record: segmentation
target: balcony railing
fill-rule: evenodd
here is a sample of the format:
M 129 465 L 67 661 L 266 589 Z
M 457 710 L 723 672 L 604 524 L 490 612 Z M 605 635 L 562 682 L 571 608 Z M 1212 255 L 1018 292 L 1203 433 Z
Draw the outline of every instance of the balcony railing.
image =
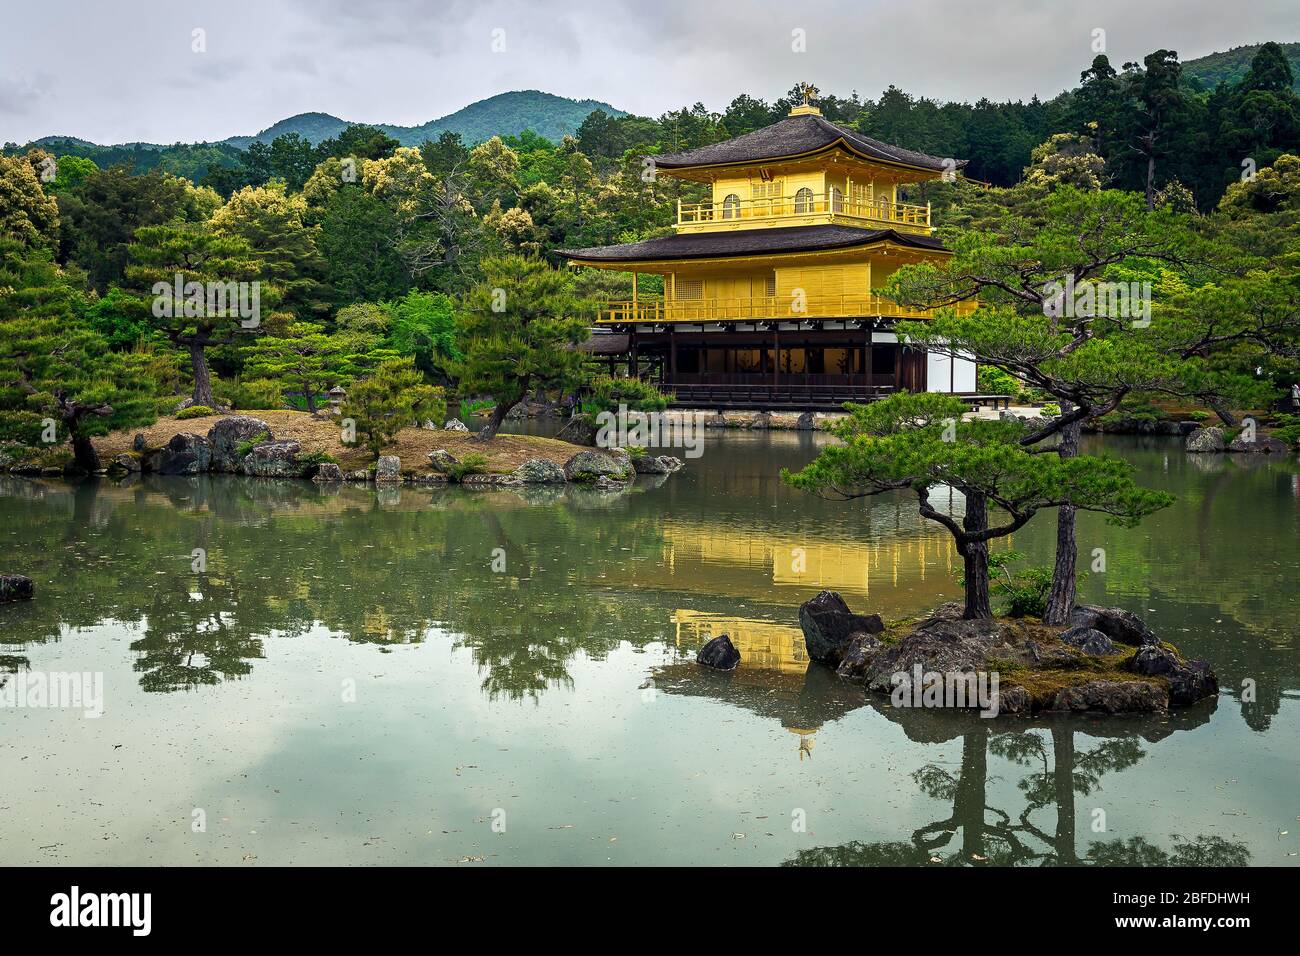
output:
M 796 322 L 812 319 L 870 317 L 927 318 L 932 312 L 904 306 L 886 297 L 869 293 L 857 294 L 809 296 L 804 301 L 791 296 L 762 296 L 708 299 L 640 299 L 636 301 L 608 301 L 601 309 L 598 321 L 602 323 L 650 323 L 772 320 Z M 968 315 L 979 306 L 974 300 L 960 303 L 955 307 L 959 315 Z
M 678 203 L 678 226 L 686 226 L 779 220 L 830 215 L 892 225 L 901 225 L 924 229 L 930 228 L 930 207 L 893 202 L 883 198 L 869 201 L 853 201 L 841 194 L 808 193 L 794 196 L 741 199 L 720 202 Z

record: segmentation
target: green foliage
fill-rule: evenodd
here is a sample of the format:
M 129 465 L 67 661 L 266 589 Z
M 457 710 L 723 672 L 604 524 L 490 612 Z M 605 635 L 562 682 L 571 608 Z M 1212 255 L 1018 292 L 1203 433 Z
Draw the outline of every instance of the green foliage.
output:
M 326 262 L 325 279 L 336 304 L 343 305 L 360 301 L 375 301 L 400 297 L 409 289 L 410 280 L 404 264 L 389 239 L 399 228 L 393 211 L 379 199 L 356 186 L 345 186 L 334 194 L 325 207 L 320 226 L 319 249 Z
M 979 365 L 977 371 L 977 390 L 982 394 L 990 394 L 1009 395 L 1014 400 L 1018 400 L 1023 391 L 1023 384 L 1018 379 L 999 368 L 991 365 Z
M 466 455 L 457 463 L 449 467 L 448 476 L 453 483 L 461 483 L 468 475 L 487 473 L 488 459 L 486 455 L 479 453 L 471 453 Z
M 411 290 L 405 297 L 387 304 L 386 309 L 390 319 L 387 343 L 397 354 L 413 357 L 417 368 L 426 374 L 444 382 L 450 381 L 450 369 L 464 357 L 459 347 L 455 303 L 448 295 Z
M 648 412 L 661 411 L 667 408 L 672 396 L 659 390 L 654 384 L 638 378 L 618 377 L 606 375 L 599 375 L 592 379 L 590 385 L 591 393 L 584 405 L 584 411 L 617 413 L 621 405 L 631 411 Z
M 298 461 L 302 464 L 313 467 L 328 463 L 337 464 L 337 459 L 328 453 L 323 451 L 313 451 L 298 456 Z
M 268 379 L 258 379 L 246 380 L 236 375 L 233 379 L 214 382 L 214 391 L 221 404 L 237 410 L 276 410 L 284 407 L 284 383 Z
M 322 280 L 326 266 L 317 247 L 318 228 L 306 224 L 307 205 L 302 195 L 287 195 L 285 183 L 273 182 L 263 187 L 247 187 L 235 193 L 212 215 L 212 229 L 219 236 L 241 239 L 261 263 L 261 274 L 280 290 L 280 306 L 303 319 L 324 316 L 328 309 Z
M 53 248 L 56 242 L 59 228 L 59 210 L 57 202 L 44 191 L 36 169 L 28 158 L 0 156 L 0 238 L 8 238 L 33 247 Z
M 61 224 L 61 256 L 87 272 L 92 287 L 104 293 L 112 283 L 123 284 L 129 258 L 128 247 L 141 227 L 159 225 L 179 217 L 187 217 L 187 183 L 157 170 L 136 176 L 126 167 L 112 167 L 91 173 L 80 183 L 58 197 Z
M 87 297 L 82 311 L 85 322 L 115 350 L 122 350 L 145 341 L 166 342 L 165 338 L 158 335 L 149 313 L 149 305 L 144 299 L 130 294 L 115 285 L 102 296 L 92 295 Z
M 510 408 L 534 391 L 572 390 L 582 382 L 584 357 L 576 347 L 588 337 L 588 323 L 581 317 L 586 307 L 573 293 L 573 279 L 565 272 L 552 269 L 540 260 L 514 256 L 486 259 L 482 265 L 485 280 L 468 295 L 461 327 L 465 359 L 456 366 L 463 391 L 491 394 L 497 403 L 489 433 L 493 435 Z
M 153 422 L 153 383 L 145 374 L 149 358 L 143 354 L 110 352 L 102 338 L 78 320 L 81 294 L 54 263 L 48 251 L 30 250 L 11 239 L 0 239 L 0 437 L 30 442 L 44 420 L 55 422 L 57 440 L 71 439 L 78 465 L 87 470 L 99 464 L 89 438 L 114 430 Z
M 192 405 L 178 411 L 174 416 L 176 420 L 186 420 L 203 417 L 207 417 L 215 414 L 214 410 L 208 406 L 198 405 Z
M 1040 411 L 1043 416 L 1050 417 L 1056 417 L 1061 415 L 1061 407 L 1059 403 L 1055 402 L 1048 402 L 1042 406 Z
M 271 435 L 267 432 L 263 431 L 239 443 L 236 447 L 236 457 L 242 459 L 252 452 L 255 447 L 263 443 L 270 441 Z
M 350 333 L 326 334 L 320 325 L 309 323 L 293 323 L 283 336 L 264 335 L 257 338 L 245 351 L 247 373 L 264 380 L 277 382 L 302 394 L 308 411 L 316 414 L 316 396 L 338 385 L 347 386 L 355 377 L 385 358 L 392 357 L 390 352 L 379 350 L 373 337 Z
M 1294 448 L 1300 449 L 1300 415 L 1284 414 L 1276 414 L 1274 418 L 1273 436 L 1289 444 Z
M 446 413 L 442 389 L 425 383 L 422 376 L 409 358 L 394 358 L 382 362 L 370 377 L 357 382 L 349 391 L 342 410 L 343 417 L 354 421 L 359 442 L 364 445 L 376 459 L 402 428 L 415 426 L 425 419 L 441 420 Z
M 1053 578 L 1053 569 L 1045 566 L 1029 566 L 1012 571 L 1011 566 L 1026 559 L 1024 553 L 1012 550 L 989 553 L 988 563 L 991 576 L 990 592 L 1006 601 L 1000 612 L 1009 617 L 1043 617 Z M 965 584 L 963 575 L 958 574 L 958 583 Z M 1082 581 L 1083 575 L 1079 573 L 1078 578 Z

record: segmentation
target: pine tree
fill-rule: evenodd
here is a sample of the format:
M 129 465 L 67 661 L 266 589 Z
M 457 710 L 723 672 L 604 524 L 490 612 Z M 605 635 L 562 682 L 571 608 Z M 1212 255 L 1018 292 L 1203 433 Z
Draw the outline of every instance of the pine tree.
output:
M 465 358 L 459 366 L 461 394 L 489 393 L 496 403 L 491 420 L 479 435 L 485 440 L 494 437 L 509 411 L 531 393 L 574 389 L 584 380 L 584 354 L 576 347 L 588 338 L 588 322 L 581 317 L 585 307 L 574 291 L 572 277 L 537 260 L 516 256 L 486 259 L 483 263 L 484 281 L 469 293 L 462 327 Z
M 207 358 L 208 349 L 233 343 L 240 335 L 257 334 L 263 313 L 268 314 L 279 297 L 275 287 L 262 281 L 262 264 L 242 238 L 216 236 L 207 225 L 170 224 L 139 228 L 129 251 L 132 264 L 127 267 L 127 278 L 140 299 L 150 302 L 151 325 L 189 353 L 194 385 L 193 404 L 212 407 L 216 405 Z
M 950 531 L 964 563 L 965 619 L 992 617 L 989 589 L 989 541 L 1015 533 L 1043 509 L 1070 503 L 1074 508 L 1104 513 L 1114 522 L 1130 526 L 1173 501 L 1170 495 L 1141 489 L 1131 481 L 1132 465 L 1117 459 L 1083 456 L 1068 459 L 1031 453 L 1020 444 L 1025 426 L 1015 421 L 962 420 L 966 405 L 959 399 L 936 393 L 901 393 L 865 406 L 848 406 L 850 414 L 830 428 L 841 443 L 824 447 L 815 460 L 796 474 L 783 470 L 783 479 L 794 486 L 842 501 L 910 488 L 917 497 L 919 513 Z M 931 492 L 938 486 L 951 486 L 964 496 L 965 506 L 962 518 L 940 511 L 931 500 Z M 1005 516 L 999 524 L 989 521 L 993 510 Z
M 99 459 L 90 438 L 111 430 L 149 424 L 154 420 L 153 386 L 147 374 L 148 356 L 109 351 L 105 341 L 77 318 L 79 293 L 63 275 L 48 252 L 28 249 L 9 240 L 0 240 L 0 436 L 32 443 L 50 438 L 47 422 L 54 421 L 53 438 L 71 440 L 75 468 L 89 473 L 99 468 Z
M 403 428 L 417 426 L 422 419 L 439 419 L 446 415 L 442 389 L 426 383 L 410 358 L 393 358 L 382 362 L 370 377 L 356 383 L 349 392 L 342 409 L 344 420 L 352 419 L 357 435 L 365 437 L 362 442 L 377 460 L 383 450 Z

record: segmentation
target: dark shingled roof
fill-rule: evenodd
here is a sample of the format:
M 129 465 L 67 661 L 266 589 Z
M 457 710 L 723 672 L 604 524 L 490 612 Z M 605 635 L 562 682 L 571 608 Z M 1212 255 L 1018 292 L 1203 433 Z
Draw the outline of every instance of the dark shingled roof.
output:
M 595 332 L 585 341 L 577 345 L 578 350 L 595 355 L 621 355 L 629 351 L 630 341 L 630 336 L 626 334 Z
M 678 153 L 663 154 L 651 157 L 658 168 L 673 169 L 700 166 L 768 161 L 820 151 L 841 140 L 847 150 L 865 158 L 940 172 L 945 169 L 945 159 L 887 144 L 833 123 L 818 115 L 808 114 L 789 117 L 765 128 L 718 143 Z M 967 160 L 954 160 L 955 168 L 966 166 Z
M 559 251 L 560 255 L 568 259 L 610 262 L 710 258 L 816 251 L 847 248 L 887 241 L 923 249 L 947 251 L 936 237 L 884 229 L 873 230 L 839 225 L 825 224 L 806 226 L 750 229 L 738 231 L 677 234 L 628 244 Z

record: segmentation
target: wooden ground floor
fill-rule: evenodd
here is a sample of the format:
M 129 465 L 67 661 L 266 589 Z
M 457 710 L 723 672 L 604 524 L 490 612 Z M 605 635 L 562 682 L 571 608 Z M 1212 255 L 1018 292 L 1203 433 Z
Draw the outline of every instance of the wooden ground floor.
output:
M 677 407 L 699 407 L 814 410 L 840 407 L 844 402 L 871 400 L 898 390 L 943 392 L 971 396 L 977 392 L 974 361 L 900 344 L 888 328 L 842 323 L 833 328 L 730 323 L 711 326 L 630 326 L 608 336 L 591 351 L 608 364 L 611 373 L 642 377 L 674 393 Z

